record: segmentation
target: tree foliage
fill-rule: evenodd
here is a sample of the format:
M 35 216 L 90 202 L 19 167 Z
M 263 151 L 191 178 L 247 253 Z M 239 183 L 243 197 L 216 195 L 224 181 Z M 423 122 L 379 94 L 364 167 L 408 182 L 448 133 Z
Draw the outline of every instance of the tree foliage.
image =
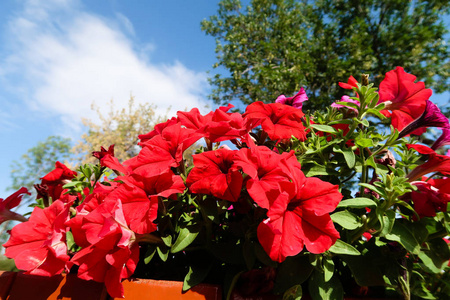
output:
M 330 98 L 339 99 L 343 93 L 336 84 L 329 86 L 329 82 L 346 81 L 349 76 L 363 72 L 371 75 L 374 82 L 378 85 L 386 71 L 401 65 L 439 93 L 449 89 L 450 50 L 444 39 L 447 30 L 441 17 L 449 12 L 450 2 L 444 0 L 428 1 L 412 1 L 390 0 L 386 1 L 322 0 L 311 1 L 277 0 L 254 0 L 244 9 L 240 0 L 221 0 L 217 14 L 202 22 L 202 30 L 216 39 L 217 62 L 213 68 L 226 69 L 230 73 L 216 74 L 209 81 L 215 88 L 210 97 L 217 103 L 226 103 L 237 99 L 246 104 L 256 101 L 272 102 L 281 94 L 293 95 L 301 86 L 305 87 L 310 100 L 304 105 L 311 109 L 319 109 L 329 104 Z
M 55 168 L 55 162 L 58 161 L 67 163 L 71 159 L 73 158 L 73 154 L 71 151 L 71 139 L 58 136 L 50 136 L 44 141 L 38 142 L 35 146 L 31 148 L 18 160 L 13 161 L 11 167 L 11 174 L 12 183 L 8 190 L 15 191 L 24 186 L 31 192 L 31 196 L 25 195 L 23 197 L 23 204 L 27 203 L 36 198 L 34 184 L 40 183 L 40 178 L 47 174 Z
M 110 109 L 107 115 L 102 114 L 99 107 L 92 105 L 92 109 L 95 110 L 102 124 L 98 124 L 89 119 L 83 119 L 82 122 L 87 128 L 87 133 L 83 134 L 81 139 L 73 149 L 74 152 L 81 155 L 81 160 L 82 164 L 89 163 L 95 163 L 96 159 L 92 155 L 92 151 L 99 151 L 102 146 L 106 148 L 115 143 L 115 153 L 120 162 L 135 156 L 139 153 L 140 148 L 137 144 L 139 140 L 137 135 L 151 131 L 155 125 L 165 120 L 165 116 L 157 116 L 154 105 L 149 103 L 143 104 L 139 104 L 135 108 L 134 98 L 130 97 L 127 108 L 115 111 L 112 99 L 109 106 Z

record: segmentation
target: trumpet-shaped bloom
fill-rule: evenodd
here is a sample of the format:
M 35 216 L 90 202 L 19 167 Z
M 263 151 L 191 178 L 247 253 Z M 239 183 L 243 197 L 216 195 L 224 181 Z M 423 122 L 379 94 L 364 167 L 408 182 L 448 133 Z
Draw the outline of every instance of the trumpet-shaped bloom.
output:
M 224 149 L 217 149 L 219 150 L 205 152 L 194 156 L 194 167 L 189 174 L 186 181 L 189 188 L 193 193 L 199 193 L 212 195 L 218 198 L 234 202 L 238 200 L 240 194 L 243 181 L 243 177 L 239 170 L 232 168 L 233 164 L 233 159 L 236 151 Z
M 8 220 L 15 220 L 23 222 L 27 220 L 26 218 L 21 215 L 11 211 L 12 208 L 17 207 L 20 203 L 23 195 L 26 194 L 31 195 L 25 187 L 23 187 L 5 199 L 0 198 L 0 224 Z
M 107 151 L 103 146 L 102 146 L 100 151 L 95 151 L 91 154 L 95 157 L 100 160 L 101 165 L 124 174 L 128 174 L 130 170 L 129 170 L 120 163 L 118 159 L 114 156 L 114 145 L 110 145 Z
M 360 106 L 360 102 L 357 100 L 350 99 L 350 97 L 346 95 L 345 95 L 343 96 L 342 96 L 340 101 L 338 102 L 346 102 L 355 104 L 359 106 Z M 357 113 L 358 111 L 357 109 L 353 107 L 340 104 L 334 103 L 333 104 L 332 102 L 331 107 L 338 108 L 348 108 L 348 109 Z
M 386 116 L 390 116 L 392 125 L 401 132 L 404 128 L 409 124 L 421 116 L 425 109 L 427 100 L 429 99 L 432 93 L 431 89 L 426 89 L 424 83 L 419 81 L 415 84 L 416 76 L 405 72 L 403 68 L 398 67 L 394 70 L 387 72 L 384 80 L 380 83 L 379 94 L 379 103 L 384 103 L 386 104 L 384 112 Z M 415 134 L 420 134 L 424 132 L 422 129 L 411 132 Z
M 350 76 L 347 82 L 348 83 L 340 82 L 339 81 L 339 86 L 342 88 L 346 89 L 350 89 L 350 90 L 357 86 L 358 81 L 352 76 Z
M 432 146 L 431 149 L 435 150 L 446 145 L 449 145 L 450 143 L 450 129 L 446 128 L 444 128 L 442 133 L 441 135 L 435 142 Z
M 66 237 L 67 228 L 65 223 L 69 218 L 69 204 L 65 204 L 61 201 L 55 200 L 52 205 L 44 209 L 35 207 L 30 217 L 29 221 L 16 225 L 12 230 L 10 239 L 4 244 L 6 257 L 13 258 L 18 269 L 25 270 L 29 274 L 45 276 L 52 276 L 62 272 L 69 257 L 67 254 Z
M 289 177 L 286 173 L 286 168 L 283 169 L 280 163 L 283 159 L 287 159 L 294 155 L 293 152 L 280 154 L 274 152 L 264 146 L 260 146 L 252 148 L 243 148 L 238 151 L 235 158 L 235 166 L 251 177 L 247 181 L 246 186 L 248 193 L 257 204 L 262 207 L 268 209 L 274 198 L 266 194 L 272 190 L 278 190 L 278 183 L 282 181 L 289 181 Z
M 440 110 L 435 104 L 428 100 L 427 99 L 425 109 L 421 116 L 406 126 L 399 134 L 399 138 L 403 137 L 407 135 L 420 128 L 436 127 L 444 129 L 449 129 L 450 125 L 448 119 Z
M 419 152 L 419 153 L 429 155 L 427 161 L 421 165 L 418 166 L 410 172 L 407 176 L 409 179 L 409 181 L 414 181 L 419 178 L 429 173 L 436 172 L 440 172 L 445 175 L 450 175 L 450 156 L 437 154 L 435 151 L 428 147 L 423 145 L 413 144 L 407 145 L 409 150 L 412 148 Z
M 335 228 L 332 220 L 328 213 L 334 210 L 342 198 L 337 185 L 333 185 L 316 178 L 304 178 L 290 182 L 281 182 L 277 197 L 270 207 L 267 214 L 268 218 L 259 225 L 257 230 L 258 238 L 261 244 L 270 257 L 275 261 L 281 262 L 285 260 L 287 256 L 293 256 L 301 252 L 304 246 L 312 253 L 322 253 L 330 248 L 336 241 L 339 237 L 339 233 Z M 273 198 L 278 191 L 271 191 Z
M 299 91 L 295 96 L 291 97 L 286 97 L 285 95 L 281 95 L 277 98 L 275 102 L 295 107 L 295 108 L 302 109 L 303 102 L 307 101 L 309 99 L 308 98 L 305 91 L 303 87 L 301 87 Z
M 43 198 L 47 203 L 48 198 L 52 198 L 53 201 L 59 199 L 63 191 L 63 186 L 65 183 L 65 181 L 73 179 L 77 174 L 76 172 L 71 170 L 61 163 L 58 160 L 55 164 L 55 169 L 43 177 L 41 179 L 41 185 L 35 185 L 38 194 L 37 198 Z
M 161 134 L 153 137 L 144 143 L 139 143 L 143 148 L 135 159 L 129 162 L 128 164 L 134 173 L 146 177 L 156 176 L 162 173 L 166 173 L 172 167 L 178 167 L 183 160 L 183 154 L 185 150 L 203 136 L 192 129 L 184 128 L 179 122 L 163 129 Z
M 84 233 L 90 245 L 76 253 L 74 257 L 70 260 L 69 266 L 74 264 L 79 266 L 78 273 L 78 277 L 85 280 L 93 280 L 99 282 L 105 282 L 106 288 L 111 297 L 123 297 L 124 292 L 121 280 L 132 275 L 137 265 L 139 258 L 139 249 L 134 232 L 129 229 L 126 222 L 122 208 L 122 204 L 120 200 L 106 200 L 90 213 L 84 217 L 81 229 Z
M 258 101 L 247 106 L 246 111 L 243 116 L 249 120 L 253 125 L 250 127 L 254 127 L 260 124 L 262 128 L 268 135 L 270 139 L 274 140 L 285 139 L 289 139 L 293 136 L 303 141 L 306 137 L 305 129 L 302 122 L 302 118 L 304 115 L 302 111 L 293 107 L 277 103 L 264 104 L 263 102 Z
M 411 198 L 414 204 L 414 208 L 420 217 L 433 217 L 436 215 L 436 211 L 447 211 L 447 205 L 450 200 L 450 194 L 445 192 L 434 186 L 429 182 L 418 181 L 411 183 L 417 187 L 417 191 L 411 192 Z

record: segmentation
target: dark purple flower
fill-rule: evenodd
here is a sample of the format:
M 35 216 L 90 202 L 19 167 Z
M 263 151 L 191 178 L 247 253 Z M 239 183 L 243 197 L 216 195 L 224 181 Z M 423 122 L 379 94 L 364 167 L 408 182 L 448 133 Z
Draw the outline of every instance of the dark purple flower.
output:
M 450 144 L 450 129 L 448 128 L 444 128 L 442 133 L 441 135 L 435 142 L 432 146 L 431 148 L 434 150 L 435 150 L 443 146 L 448 145 Z
M 303 102 L 308 100 L 308 98 L 305 91 L 303 87 L 302 87 L 296 95 L 292 97 L 285 97 L 285 95 L 281 95 L 277 98 L 275 102 L 295 107 L 296 108 L 302 109 L 302 106 Z
M 435 127 L 446 129 L 450 129 L 449 119 L 445 116 L 435 104 L 428 100 L 427 99 L 425 109 L 422 115 L 409 124 L 400 132 L 399 137 L 400 138 L 405 136 L 420 128 Z

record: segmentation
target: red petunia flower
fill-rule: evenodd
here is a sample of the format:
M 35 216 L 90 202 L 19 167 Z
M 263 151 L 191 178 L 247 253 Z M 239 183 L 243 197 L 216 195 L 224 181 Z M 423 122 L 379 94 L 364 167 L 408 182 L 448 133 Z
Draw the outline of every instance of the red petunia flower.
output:
M 178 167 L 183 160 L 183 155 L 184 151 L 203 136 L 192 129 L 185 128 L 179 123 L 164 128 L 161 134 L 155 136 L 146 142 L 140 144 L 143 148 L 135 159 L 126 164 L 137 174 L 146 177 L 152 177 L 166 172 L 172 167 Z
M 333 211 L 343 197 L 336 186 L 313 177 L 309 178 L 304 178 L 290 182 L 281 182 L 277 197 L 270 207 L 267 214 L 268 218 L 259 225 L 257 231 L 259 241 L 272 260 L 279 262 L 284 261 L 287 256 L 293 256 L 301 252 L 304 246 L 312 253 L 322 253 L 330 248 L 336 241 L 339 237 L 339 233 L 335 228 L 329 213 Z M 271 193 L 273 198 L 277 193 L 274 189 Z
M 70 180 L 74 178 L 77 174 L 76 172 L 71 170 L 63 164 L 58 161 L 55 164 L 55 169 L 43 177 L 41 179 L 41 185 L 34 185 L 38 193 L 37 199 L 44 199 L 44 202 L 47 203 L 50 197 L 54 201 L 60 198 L 63 192 L 63 186 Z
M 188 175 L 186 182 L 190 190 L 194 193 L 199 193 L 212 195 L 218 198 L 234 202 L 238 200 L 241 191 L 243 180 L 243 176 L 236 168 L 232 168 L 233 164 L 233 159 L 235 155 L 236 151 L 224 149 L 218 149 L 214 151 L 210 151 L 199 154 L 193 156 L 194 162 L 194 167 Z
M 430 148 L 426 146 L 417 144 L 408 144 L 407 146 L 409 150 L 412 148 L 419 152 L 419 153 L 429 155 L 427 161 L 421 165 L 418 166 L 409 173 L 407 177 L 410 181 L 414 181 L 419 178 L 429 173 L 434 172 L 439 172 L 445 175 L 450 175 L 450 156 L 444 155 L 440 155 Z
M 263 102 L 258 101 L 247 106 L 246 111 L 243 116 L 253 123 L 251 127 L 254 127 L 260 124 L 262 128 L 268 135 L 270 139 L 274 140 L 285 139 L 289 139 L 293 136 L 303 141 L 306 140 L 306 133 L 302 121 L 303 113 L 301 110 L 291 106 L 284 105 L 280 103 L 276 103 L 264 104 Z
M 236 154 L 235 159 L 235 166 L 251 177 L 247 181 L 246 186 L 248 193 L 252 198 L 260 207 L 268 209 L 274 199 L 270 197 L 266 194 L 272 190 L 278 190 L 278 183 L 282 181 L 289 181 L 289 178 L 281 163 L 282 160 L 286 160 L 293 156 L 294 152 L 279 154 L 264 146 L 259 146 L 252 148 L 241 148 Z
M 115 171 L 117 171 L 123 174 L 128 174 L 130 170 L 123 166 L 119 161 L 114 155 L 114 145 L 110 145 L 107 151 L 103 146 L 102 146 L 100 151 L 95 151 L 91 154 L 95 157 L 100 160 L 101 167 L 102 166 L 107 167 Z
M 358 81 L 352 76 L 350 76 L 347 82 L 348 83 L 340 82 L 339 81 L 339 85 L 341 88 L 348 89 L 352 90 L 354 87 L 358 87 L 357 86 Z
M 414 208 L 420 217 L 433 217 L 436 215 L 436 211 L 447 211 L 447 205 L 450 200 L 450 194 L 445 192 L 444 190 L 440 190 L 438 187 L 434 186 L 429 182 L 419 181 L 411 183 L 417 187 L 417 191 L 411 192 L 410 197 L 414 204 Z
M 28 220 L 27 219 L 21 215 L 10 210 L 15 207 L 16 207 L 20 204 L 22 196 L 25 194 L 31 195 L 25 187 L 23 187 L 5 199 L 0 198 L 0 224 L 8 220 L 15 220 L 23 222 Z
M 431 89 L 426 89 L 424 83 L 419 81 L 415 84 L 416 76 L 405 72 L 403 68 L 398 67 L 394 70 L 387 72 L 384 80 L 380 83 L 379 94 L 379 103 L 386 103 L 385 110 L 382 111 L 386 116 L 391 117 L 391 122 L 394 127 L 400 131 L 404 129 L 409 124 L 421 116 L 424 111 L 426 106 L 426 102 L 430 97 L 432 93 Z M 426 131 L 422 129 L 411 132 L 414 134 L 421 134 Z
M 27 271 L 27 274 L 46 276 L 53 276 L 62 272 L 69 257 L 67 254 L 66 237 L 67 228 L 65 223 L 69 218 L 69 205 L 57 200 L 53 204 L 45 209 L 35 207 L 28 221 L 17 225 L 12 229 L 10 239 L 4 244 L 6 256 L 14 259 L 17 268 Z
M 107 200 L 83 218 L 82 228 L 90 245 L 75 254 L 68 265 L 79 265 L 78 277 L 85 280 L 93 280 L 99 282 L 104 282 L 107 290 L 110 296 L 123 298 L 124 294 L 123 287 L 121 283 L 122 279 L 127 278 L 133 274 L 139 259 L 139 247 L 134 232 L 127 227 L 121 201 Z

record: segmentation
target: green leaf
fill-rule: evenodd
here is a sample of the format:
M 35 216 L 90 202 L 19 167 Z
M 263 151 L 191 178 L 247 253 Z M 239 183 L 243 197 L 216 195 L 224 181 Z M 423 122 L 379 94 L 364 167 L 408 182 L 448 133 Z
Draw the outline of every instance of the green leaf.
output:
M 380 237 L 382 237 L 390 233 L 394 225 L 395 221 L 395 212 L 391 210 L 387 210 L 389 211 L 386 211 L 384 216 L 382 216 L 381 221 L 382 219 L 383 224 L 381 232 L 379 234 Z
M 302 289 L 301 285 L 294 285 L 286 291 L 283 295 L 283 300 L 300 300 L 302 297 Z
M 341 226 L 346 229 L 353 230 L 363 225 L 360 219 L 357 215 L 346 210 L 342 211 L 341 211 L 331 214 L 331 218 L 333 221 Z
M 311 124 L 310 126 L 315 129 L 322 132 L 333 133 L 335 134 L 339 132 L 334 128 L 330 126 L 326 125 L 316 124 Z
M 305 165 L 307 166 L 302 166 L 302 171 L 304 172 L 305 176 L 310 177 L 321 175 L 334 175 L 338 173 L 333 169 L 328 169 L 324 166 L 322 165 Z
M 338 153 L 342 153 L 347 164 L 347 165 L 350 169 L 354 167 L 356 162 L 355 154 L 354 153 L 351 148 L 344 147 L 343 149 L 337 148 L 338 147 L 333 147 L 333 151 Z
M 158 246 L 157 248 L 157 252 L 160 258 L 163 262 L 167 261 L 169 253 L 169 248 L 168 248 L 164 245 L 162 246 Z
M 344 255 L 339 257 L 341 257 L 349 267 L 358 285 L 363 286 L 384 286 L 385 284 L 383 274 L 380 270 L 380 265 L 378 264 L 378 260 L 373 259 L 372 257 L 364 256 L 350 256 Z M 379 257 L 376 258 L 379 259 Z
M 360 106 L 354 103 L 343 101 L 336 101 L 335 103 L 339 105 L 343 105 L 349 107 L 356 108 L 354 109 L 359 110 L 360 107 L 358 107 Z
M 323 259 L 322 261 L 324 273 L 324 281 L 327 282 L 333 277 L 334 271 L 334 263 L 332 259 Z
M 374 201 L 368 198 L 360 197 L 356 198 L 354 198 L 341 201 L 338 205 L 337 207 L 340 208 L 361 208 L 372 207 L 377 206 L 377 203 Z
M 319 272 L 315 271 L 311 277 L 308 286 L 310 295 L 313 300 L 334 299 L 338 300 L 339 299 L 343 299 L 343 294 L 344 294 L 342 285 L 337 276 L 333 276 L 327 283 L 324 279 L 324 275 Z
M 376 116 L 381 120 L 383 120 L 387 118 L 382 114 L 378 111 L 380 110 L 374 109 L 368 109 L 366 112 L 366 113 L 371 114 Z
M 355 141 L 356 144 L 363 148 L 373 147 L 374 146 L 373 141 L 372 139 L 366 138 L 356 138 Z
M 389 235 L 388 233 L 385 237 L 389 240 L 398 242 L 407 250 L 412 253 L 416 255 L 420 253 L 420 245 L 411 231 L 405 226 L 401 223 L 396 221 Z
M 439 238 L 440 239 L 435 239 L 431 240 L 427 243 L 429 250 L 424 250 L 419 253 L 419 258 L 423 261 L 422 268 L 427 272 L 437 274 L 441 273 L 448 264 L 450 257 L 450 252 L 448 244 L 444 240 Z
M 166 246 L 169 247 L 172 245 L 172 237 L 171 235 L 167 235 L 169 236 L 161 237 L 161 238 Z
M 198 226 L 187 226 L 189 227 L 182 228 L 180 229 L 179 234 L 176 240 L 171 249 L 171 253 L 175 253 L 183 250 L 193 242 L 198 235 L 200 231 Z
M 212 267 L 212 263 L 209 261 L 202 261 L 204 262 L 199 262 L 190 266 L 187 274 L 184 279 L 183 286 L 182 290 L 185 291 L 200 283 L 205 279 Z
M 308 279 L 314 268 L 310 262 L 308 256 L 304 255 L 299 255 L 292 257 L 288 257 L 278 266 L 273 291 L 276 295 L 282 293 L 292 286 L 299 285 L 306 281 Z
M 156 247 L 153 245 L 149 245 L 145 254 L 144 263 L 147 264 L 152 260 L 154 256 L 157 251 L 157 247 Z
M 357 255 L 361 255 L 361 254 L 356 248 L 351 245 L 346 243 L 339 239 L 338 239 L 335 244 L 330 247 L 328 251 L 335 254 L 349 255 L 353 256 Z

